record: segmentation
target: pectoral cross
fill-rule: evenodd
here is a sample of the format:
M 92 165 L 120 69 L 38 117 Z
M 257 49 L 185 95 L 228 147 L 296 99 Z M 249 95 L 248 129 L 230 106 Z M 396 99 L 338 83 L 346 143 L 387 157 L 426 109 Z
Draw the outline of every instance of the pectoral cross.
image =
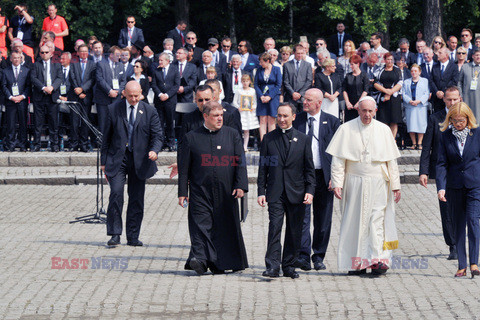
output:
M 369 156 L 369 152 L 368 150 L 364 150 L 362 153 L 364 161 L 366 162 L 367 160 L 368 154 Z

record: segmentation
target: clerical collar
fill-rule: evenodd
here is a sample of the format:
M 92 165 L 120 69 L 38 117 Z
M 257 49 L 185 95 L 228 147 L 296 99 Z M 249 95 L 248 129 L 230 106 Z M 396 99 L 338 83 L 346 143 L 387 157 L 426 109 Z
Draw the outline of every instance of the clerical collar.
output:
M 290 126 L 290 127 L 286 129 L 281 129 L 281 128 L 279 129 L 283 132 L 281 133 L 287 133 L 291 132 L 293 126 Z
M 218 131 L 219 130 L 212 130 L 208 128 L 205 124 L 205 122 L 203 125 L 206 130 L 210 132 L 208 133 L 214 133 Z

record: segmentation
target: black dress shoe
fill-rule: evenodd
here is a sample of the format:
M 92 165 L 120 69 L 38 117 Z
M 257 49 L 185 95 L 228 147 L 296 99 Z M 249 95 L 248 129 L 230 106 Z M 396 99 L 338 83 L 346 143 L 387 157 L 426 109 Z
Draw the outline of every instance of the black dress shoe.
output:
M 322 262 L 324 261 L 318 261 L 314 262 L 314 269 L 318 271 L 321 270 L 326 270 L 326 267 L 324 263 Z
M 115 246 L 120 244 L 120 235 L 113 235 L 109 241 L 107 243 L 108 246 Z
M 207 266 L 201 261 L 193 257 L 190 261 L 190 267 L 199 275 L 200 275 L 204 274 L 207 270 Z
M 279 277 L 279 270 L 269 269 L 265 270 L 262 274 L 262 276 L 267 277 Z
M 219 269 L 214 266 L 210 266 L 209 268 L 214 275 L 221 274 L 225 274 L 225 270 L 223 270 Z
M 451 246 L 450 248 L 450 252 L 448 258 L 447 256 L 447 260 L 457 260 L 458 258 L 456 250 L 456 247 L 455 246 Z
M 366 270 L 367 269 L 360 269 L 362 270 L 358 270 L 348 271 L 348 275 L 362 275 L 367 273 Z
M 310 271 L 311 269 L 311 263 L 306 260 L 302 258 L 298 258 L 294 265 L 297 268 L 299 268 L 304 271 Z
M 377 263 L 379 264 L 375 264 L 371 266 L 373 276 L 374 275 L 381 275 L 386 273 L 388 269 L 389 269 L 387 265 L 386 265 L 381 262 Z
M 143 246 L 143 242 L 139 241 L 141 240 L 135 239 L 137 240 L 129 240 L 127 241 L 127 245 L 132 246 Z
M 299 278 L 299 274 L 293 269 L 289 269 L 291 270 L 284 270 L 283 273 L 283 277 L 289 277 L 293 279 Z

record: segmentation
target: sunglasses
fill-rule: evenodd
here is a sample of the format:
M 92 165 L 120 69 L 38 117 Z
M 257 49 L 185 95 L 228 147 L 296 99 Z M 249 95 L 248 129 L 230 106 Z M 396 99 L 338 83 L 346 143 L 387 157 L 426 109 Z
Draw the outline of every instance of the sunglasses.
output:
M 457 52 L 458 55 L 466 55 L 466 53 L 464 52 Z
M 133 23 L 135 23 L 135 21 L 127 21 L 128 24 Z
M 468 34 L 465 34 L 461 35 L 461 37 L 468 37 L 470 35 Z
M 187 37 L 188 40 L 194 40 L 197 38 L 193 37 Z
M 230 48 L 232 46 L 222 45 L 223 48 Z
M 199 99 L 196 101 L 201 102 L 205 102 L 203 101 L 207 102 L 211 100 L 212 99 Z
M 441 44 L 443 42 L 438 41 L 434 41 L 435 44 Z
M 49 52 L 50 51 L 45 52 L 41 51 L 40 54 L 48 54 Z

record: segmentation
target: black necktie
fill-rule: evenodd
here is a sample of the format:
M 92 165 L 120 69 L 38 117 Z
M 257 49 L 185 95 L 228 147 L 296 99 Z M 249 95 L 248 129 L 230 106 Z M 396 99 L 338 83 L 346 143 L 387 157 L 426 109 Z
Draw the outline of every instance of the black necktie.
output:
M 311 137 L 315 136 L 314 135 L 314 128 L 313 123 L 315 120 L 315 118 L 314 117 L 310 117 L 308 120 L 308 131 L 307 135 Z
M 238 85 L 238 71 L 235 71 L 235 79 L 234 84 L 237 85 Z
M 130 110 L 131 108 L 128 124 L 128 150 L 130 151 L 134 150 L 132 149 L 132 145 L 133 131 L 134 125 L 134 120 L 135 122 L 134 115 L 135 115 L 134 110 L 135 112 L 134 106 L 130 106 Z

